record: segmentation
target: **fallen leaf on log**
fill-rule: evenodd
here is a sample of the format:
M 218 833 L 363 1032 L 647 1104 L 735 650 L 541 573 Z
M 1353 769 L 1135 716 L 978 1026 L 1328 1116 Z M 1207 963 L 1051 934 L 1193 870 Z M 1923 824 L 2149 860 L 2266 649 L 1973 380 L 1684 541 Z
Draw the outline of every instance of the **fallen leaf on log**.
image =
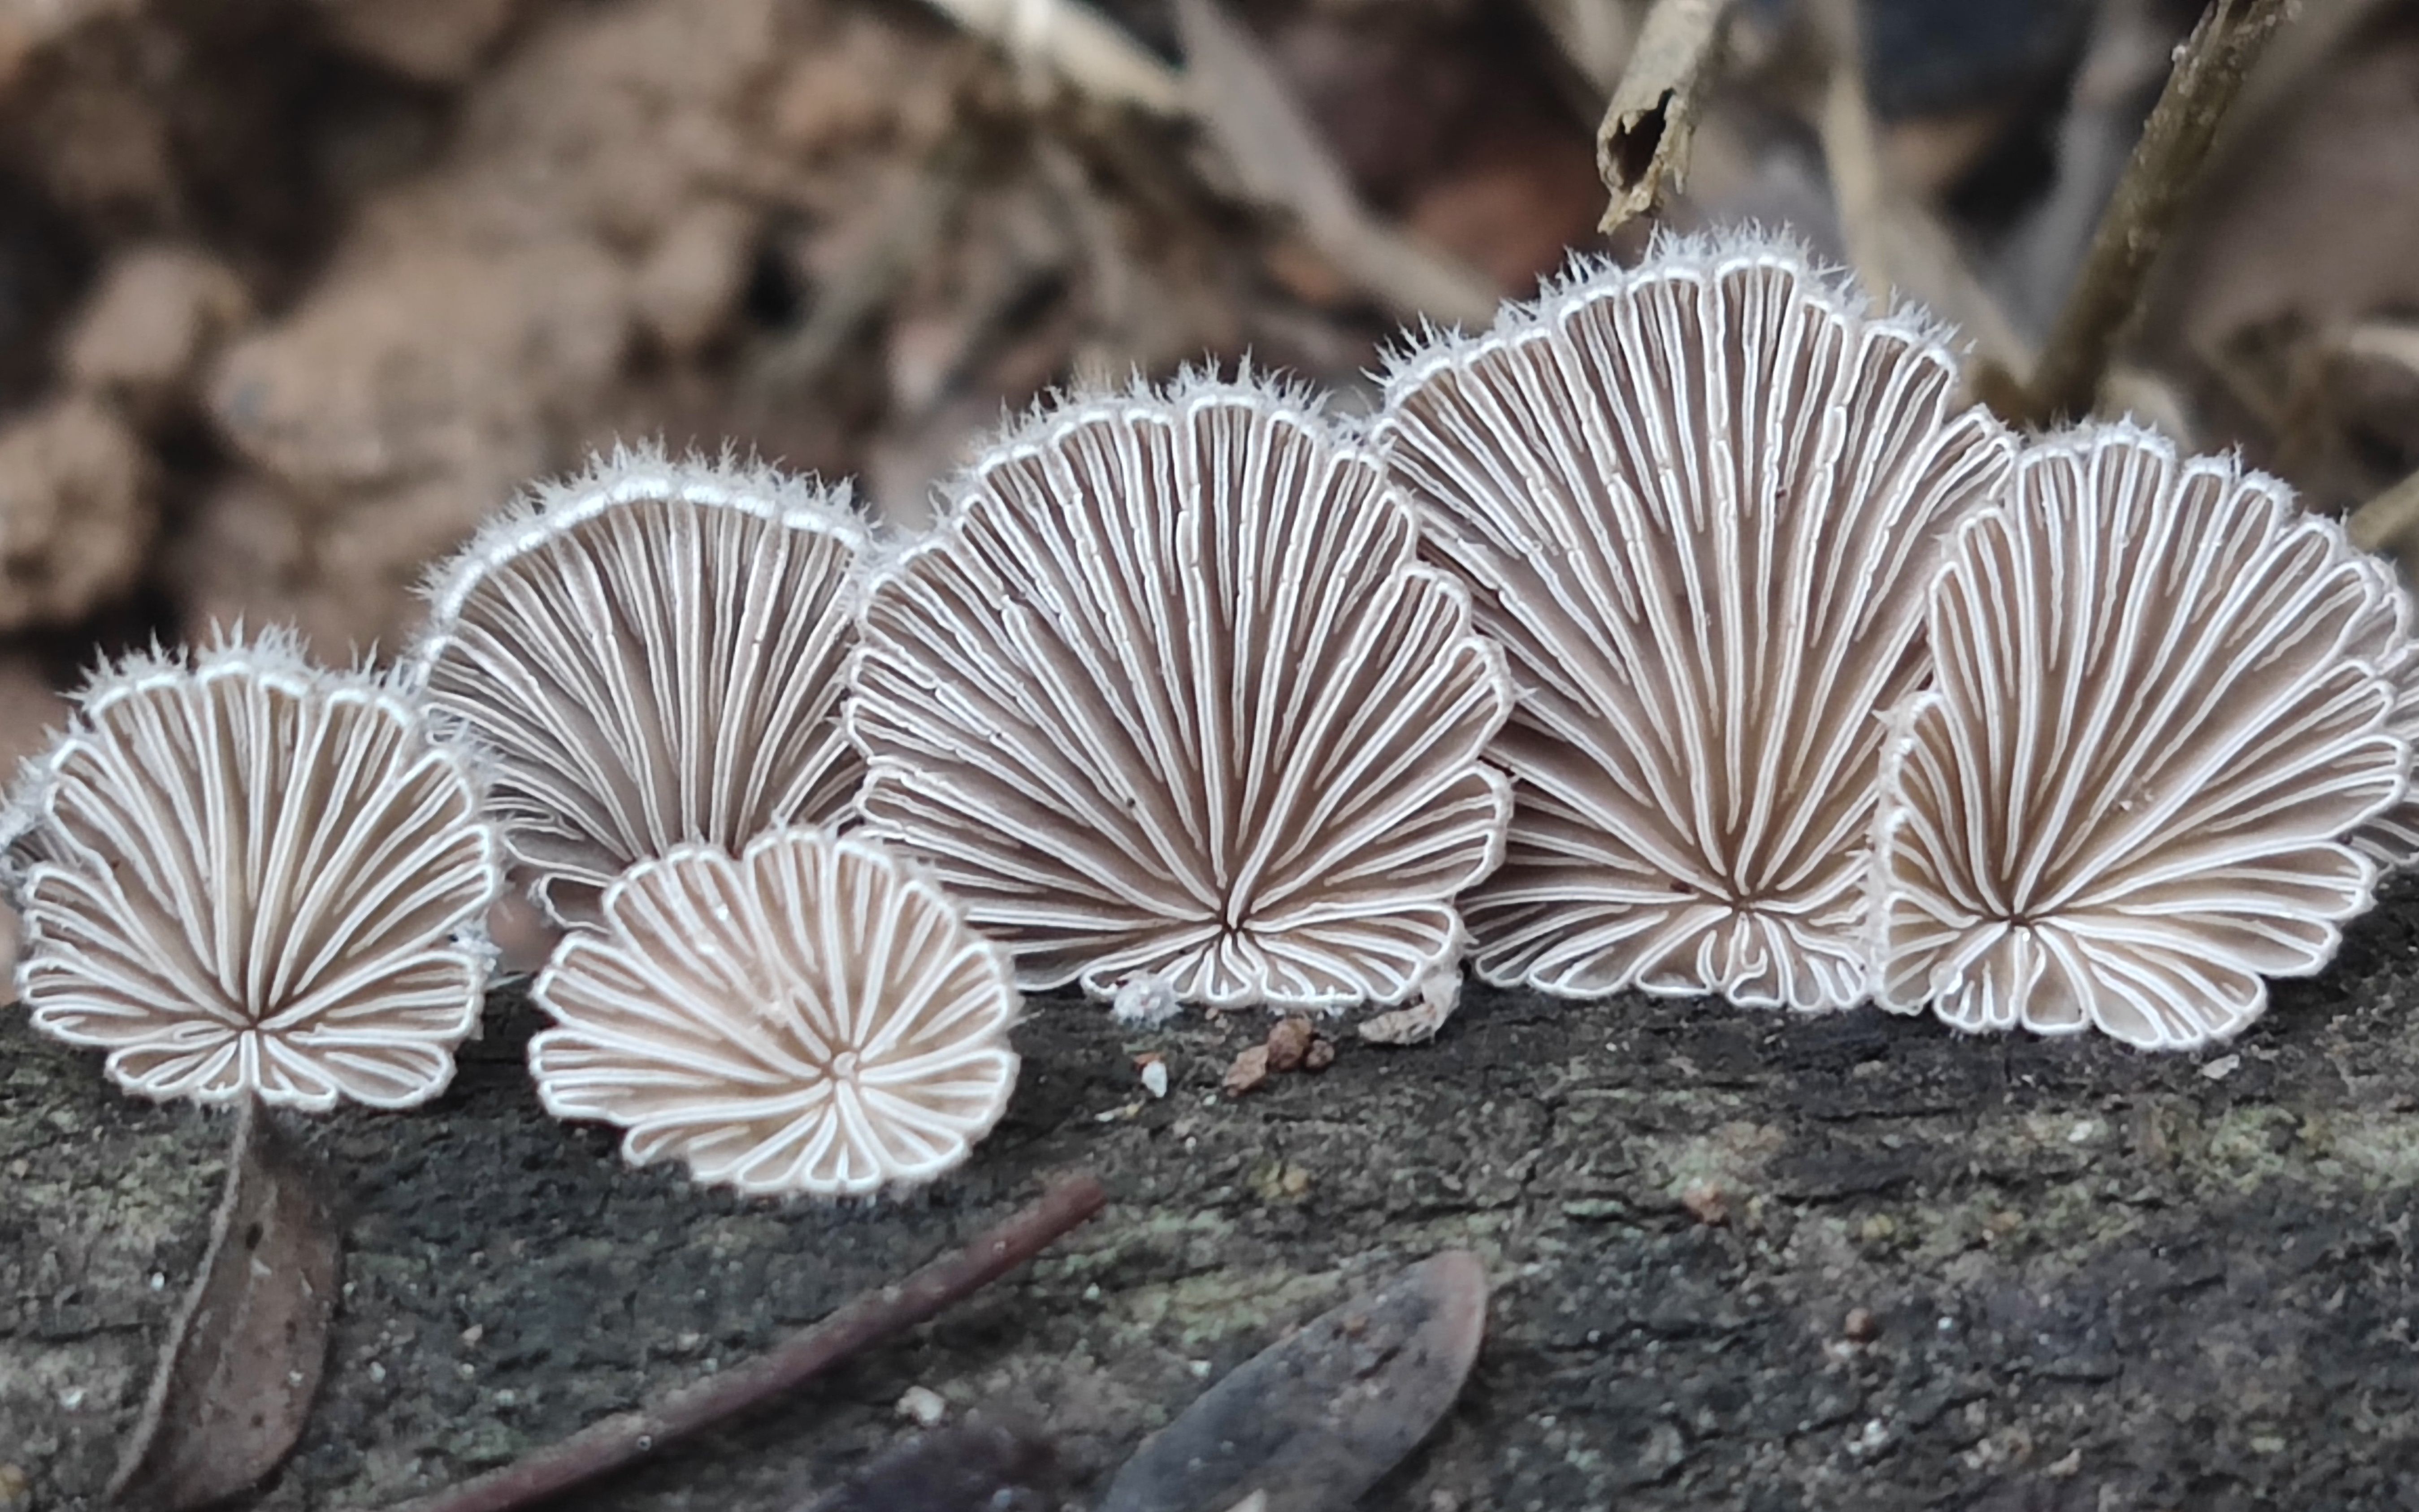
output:
M 342 1260 L 338 1227 L 312 1174 L 254 1102 L 239 1114 L 223 1198 L 214 1218 L 202 1270 L 163 1346 L 158 1372 L 109 1492 L 117 1504 L 144 1512 L 179 1512 L 223 1500 L 257 1483 L 286 1455 L 301 1433 L 320 1381 Z
M 1457 1397 L 1483 1338 L 1488 1289 L 1482 1263 L 1467 1251 L 1447 1251 L 1404 1271 L 1379 1291 L 1333 1309 L 1232 1371 L 1167 1427 L 1145 1441 L 1113 1482 L 1098 1512 L 1223 1512 L 1258 1497 L 1260 1512 L 1331 1512 L 1349 1505 L 1424 1440 Z

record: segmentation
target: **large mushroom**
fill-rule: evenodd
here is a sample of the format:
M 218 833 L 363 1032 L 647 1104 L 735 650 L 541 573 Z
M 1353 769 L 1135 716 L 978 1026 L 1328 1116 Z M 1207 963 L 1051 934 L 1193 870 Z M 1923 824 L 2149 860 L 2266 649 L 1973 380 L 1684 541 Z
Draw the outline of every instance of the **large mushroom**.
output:
M 1961 406 L 1956 357 L 1932 325 L 1910 314 L 1877 315 L 1785 240 L 1667 240 L 1635 271 L 1587 260 L 1482 336 L 1434 336 L 1397 360 L 1376 436 L 1394 478 L 1417 506 L 1429 550 L 1471 589 L 1478 627 L 1505 645 L 1521 699 L 1488 757 L 1513 774 L 1517 798 L 1504 866 L 1463 901 L 1483 977 L 1565 996 L 1600 997 L 1629 988 L 1804 1010 L 1843 1009 L 1867 995 L 1866 855 L 1884 711 L 1923 680 L 1922 594 L 1952 527 L 2004 486 L 2014 441 L 1983 412 Z
M 959 1164 L 1004 1112 L 1019 1066 L 1007 1036 L 1020 1003 L 1004 953 L 965 925 L 960 904 L 876 843 L 790 827 L 762 835 L 736 856 L 712 844 L 690 844 L 634 866 L 603 893 L 603 929 L 569 934 L 532 988 L 532 999 L 555 1023 L 532 1041 L 529 1062 L 545 1106 L 560 1118 L 606 1119 L 626 1129 L 622 1149 L 634 1165 L 676 1155 L 699 1180 L 758 1195 L 858 1196 L 928 1181 Z
M 420 708 L 377 676 L 312 668 L 285 635 L 221 639 L 195 652 L 135 656 L 93 677 L 69 729 L 28 771 L 8 818 L 9 878 L 25 933 L 16 980 L 35 1027 L 73 1043 L 107 1049 L 106 1072 L 130 1092 L 222 1103 L 254 1095 L 270 1103 L 323 1111 L 343 1098 L 387 1109 L 434 1098 L 452 1079 L 454 1047 L 476 1026 L 489 965 L 483 921 L 501 884 L 501 846 L 481 811 L 479 782 L 461 750 L 431 738 Z
M 2347 840 L 2402 794 L 2411 756 L 2388 726 L 2395 692 L 2386 671 L 2403 652 L 2396 586 L 2377 563 L 2351 549 L 2335 523 L 2303 515 L 2283 485 L 2218 456 L 2182 460 L 2154 433 L 2115 424 L 2083 429 L 2026 449 L 2010 502 L 1962 528 L 1929 609 L 1938 684 L 1897 711 L 1885 773 L 1875 876 L 1879 1001 L 1899 1012 L 1931 1010 L 1958 1028 L 2066 1033 L 2092 1027 L 2144 1048 L 2187 1048 L 2233 1035 L 2265 1008 L 2265 977 L 2314 974 L 2334 951 L 2340 923 L 2368 906 L 2378 866 Z
M 834 820 L 846 810 L 863 769 L 840 727 L 843 663 L 853 640 L 846 593 L 866 533 L 846 495 L 762 468 L 669 460 L 654 448 L 620 449 L 578 477 L 545 487 L 486 529 L 434 579 L 430 622 L 408 664 L 435 711 L 471 735 L 492 760 L 491 808 L 540 902 L 562 923 L 591 919 L 597 893 L 627 865 L 697 841 L 734 849 L 773 827 Z
M 1035 414 L 959 478 L 935 532 L 872 575 L 851 674 L 850 729 L 870 760 L 861 810 L 871 830 L 921 856 L 1014 951 L 1026 987 L 1076 983 L 1105 998 L 1127 978 L 1152 980 L 1190 1004 L 1329 1009 L 1398 1002 L 1457 968 L 1463 933 L 1452 898 L 1497 864 L 1509 800 L 1503 778 L 1479 759 L 1512 701 L 1501 653 L 1473 631 L 1464 591 L 1415 559 L 1416 529 L 1373 455 L 1337 437 L 1315 409 L 1265 384 L 1187 378 L 1169 390 L 1076 399 Z

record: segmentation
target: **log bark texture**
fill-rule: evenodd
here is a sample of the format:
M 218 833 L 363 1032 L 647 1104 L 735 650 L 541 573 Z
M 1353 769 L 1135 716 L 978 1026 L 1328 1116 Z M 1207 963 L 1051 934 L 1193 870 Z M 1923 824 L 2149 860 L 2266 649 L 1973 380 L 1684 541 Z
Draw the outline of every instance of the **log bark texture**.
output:
M 339 1197 L 347 1274 L 324 1391 L 300 1449 L 254 1504 L 285 1512 L 377 1506 L 432 1489 L 728 1365 L 1007 1214 L 1054 1174 L 1089 1166 L 1110 1184 L 1109 1212 L 1033 1267 L 781 1406 L 576 1498 L 593 1512 L 787 1512 L 905 1432 L 893 1404 L 920 1383 L 958 1409 L 1008 1408 L 1059 1440 L 1079 1505 L 1135 1444 L 1228 1367 L 1386 1269 L 1452 1244 L 1486 1257 L 1498 1291 L 1472 1384 L 1441 1431 L 1364 1504 L 1383 1509 L 1974 1508 L 1995 1512 L 2419 1507 L 2419 1365 L 2412 1223 L 2419 1155 L 2419 899 L 2407 888 L 2360 925 L 2327 978 L 2278 986 L 2271 1014 L 2232 1047 L 2196 1057 L 2148 1057 L 2099 1041 L 1970 1040 L 1870 1011 L 1799 1021 L 1644 997 L 1575 1007 L 1475 989 L 1439 1043 L 1403 1051 L 1347 1044 L 1325 1073 L 1279 1075 L 1240 1102 L 1217 1088 L 1257 1021 L 1132 1035 L 1078 1002 L 1038 1001 L 1020 1035 L 1026 1073 L 1008 1122 L 931 1196 L 871 1206 L 753 1203 L 691 1188 L 676 1170 L 624 1168 L 609 1131 L 547 1119 L 519 1067 L 531 1014 L 501 995 L 452 1092 L 426 1110 L 299 1123 Z M 89 1057 L 39 1041 L 13 1012 L 0 1027 L 0 1512 L 93 1508 L 168 1315 L 198 1259 L 224 1150 L 225 1119 L 120 1098 Z M 1175 1085 L 1152 1100 L 1131 1056 L 1166 1055 Z

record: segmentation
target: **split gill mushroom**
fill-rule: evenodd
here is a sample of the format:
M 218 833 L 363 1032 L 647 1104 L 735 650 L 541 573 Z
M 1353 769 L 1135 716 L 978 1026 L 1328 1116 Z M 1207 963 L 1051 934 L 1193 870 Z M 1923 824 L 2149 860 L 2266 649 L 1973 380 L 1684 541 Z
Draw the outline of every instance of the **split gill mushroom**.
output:
M 2342 923 L 2368 907 L 2379 866 L 2349 840 L 2402 796 L 2411 752 L 2389 726 L 2396 694 L 2387 671 L 2408 651 L 2398 588 L 2380 563 L 2353 550 L 2335 523 L 2303 515 L 2283 485 L 2223 456 L 2180 460 L 2168 442 L 2130 424 L 2087 427 L 2027 448 L 2009 503 L 1965 523 L 1932 595 L 1929 623 L 1938 682 L 1896 712 L 1886 763 L 1873 877 L 1878 1000 L 1902 1013 L 1930 1010 L 1962 1030 L 2101 1031 L 2144 1048 L 2188 1048 L 2233 1036 L 2266 1007 L 2265 978 L 2314 974 L 2333 956 Z
M 735 851 L 754 836 L 787 825 L 829 822 L 843 817 L 863 770 L 841 730 L 842 665 L 854 640 L 848 597 L 866 532 L 846 494 L 759 467 L 668 459 L 655 448 L 621 448 L 574 479 L 544 486 L 487 528 L 432 579 L 430 621 L 408 663 L 432 710 L 480 745 L 492 769 L 490 803 L 515 858 L 557 922 L 590 920 L 599 892 L 627 866 L 696 841 Z
M 476 1027 L 490 963 L 483 923 L 501 885 L 501 844 L 481 811 L 480 780 L 464 750 L 432 737 L 420 707 L 382 676 L 311 667 L 288 635 L 236 632 L 191 651 L 136 656 L 94 675 L 65 734 L 27 769 L 8 816 L 9 882 L 23 922 L 17 986 L 35 1027 L 71 1043 L 107 1050 L 107 1074 L 137 1095 L 223 1103 L 255 1095 L 270 1104 L 322 1111 L 345 1098 L 380 1109 L 411 1106 L 438 1095 L 454 1075 L 453 1049 Z
M 860 809 L 870 831 L 920 857 L 1012 951 L 1027 989 L 1075 983 L 1104 1000 L 1133 978 L 1156 979 L 1188 1004 L 1297 1010 L 1398 1003 L 1458 967 L 1464 934 L 1453 898 L 1498 863 L 1509 798 L 1504 779 L 1480 757 L 1511 706 L 1502 653 L 1473 630 L 1464 590 L 1417 559 L 1415 525 L 1372 454 L 1335 434 L 1316 408 L 1268 383 L 1186 377 L 1165 390 L 1074 398 L 1036 411 L 957 479 L 934 532 L 871 574 L 851 672 L 850 731 L 870 764 Z
M 1961 405 L 1956 356 L 1934 326 L 1912 313 L 1878 315 L 1785 239 L 1665 239 L 1635 270 L 1586 258 L 1482 336 L 1431 333 L 1395 359 L 1375 438 L 1394 478 L 1417 507 L 1427 553 L 1469 588 L 1478 628 L 1504 646 L 1520 699 L 1487 757 L 1516 779 L 1505 863 L 1463 900 L 1483 978 L 1565 997 L 1600 998 L 1632 988 L 1807 1011 L 1845 1009 L 1867 996 L 1866 865 L 1882 730 L 1879 715 L 1924 682 L 1923 593 L 1954 525 L 1998 496 L 2013 464 L 2014 438 L 1981 410 Z

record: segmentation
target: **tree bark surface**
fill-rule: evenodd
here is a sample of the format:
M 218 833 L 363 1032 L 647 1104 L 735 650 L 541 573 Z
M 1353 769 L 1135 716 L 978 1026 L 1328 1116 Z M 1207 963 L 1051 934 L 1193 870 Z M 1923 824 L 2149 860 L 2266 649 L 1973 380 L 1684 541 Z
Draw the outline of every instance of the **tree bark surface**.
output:
M 893 1404 L 921 1384 L 951 1406 L 1012 1412 L 1057 1440 L 1079 1504 L 1146 1434 L 1283 1330 L 1442 1246 L 1476 1250 L 1496 1285 L 1489 1335 L 1469 1388 L 1441 1431 L 1364 1504 L 1379 1509 L 1973 1508 L 1997 1512 L 2419 1507 L 2419 1365 L 2412 1224 L 2419 1147 L 2419 898 L 2404 892 L 2360 924 L 2325 979 L 2277 984 L 2270 1015 L 2233 1045 L 2196 1057 L 2146 1057 L 2098 1040 L 1969 1039 L 1872 1011 L 1794 1021 L 1687 1000 L 1565 1005 L 1474 988 L 1437 1044 L 1395 1051 L 1350 1042 L 1324 1073 L 1279 1075 L 1240 1101 L 1217 1088 L 1260 1019 L 1134 1034 L 1076 1001 L 1038 999 L 1019 1033 L 1025 1074 L 1006 1123 L 932 1195 L 873 1205 L 751 1202 L 692 1187 L 676 1168 L 626 1169 L 609 1130 L 547 1119 L 519 1067 L 532 1011 L 501 994 L 446 1098 L 416 1113 L 288 1120 L 321 1162 L 345 1225 L 346 1275 L 324 1389 L 300 1447 L 253 1504 L 290 1512 L 374 1507 L 432 1489 L 740 1360 L 1005 1216 L 1055 1174 L 1089 1167 L 1110 1186 L 1109 1211 L 1031 1268 L 794 1397 L 572 1499 L 592 1512 L 788 1512 L 907 1432 Z M 154 1348 L 200 1257 L 231 1120 L 118 1096 L 91 1057 L 39 1040 L 12 1011 L 0 1026 L 0 1512 L 90 1509 L 141 1400 Z M 1171 1063 L 1170 1093 L 1151 1099 L 1131 1057 L 1153 1050 Z

